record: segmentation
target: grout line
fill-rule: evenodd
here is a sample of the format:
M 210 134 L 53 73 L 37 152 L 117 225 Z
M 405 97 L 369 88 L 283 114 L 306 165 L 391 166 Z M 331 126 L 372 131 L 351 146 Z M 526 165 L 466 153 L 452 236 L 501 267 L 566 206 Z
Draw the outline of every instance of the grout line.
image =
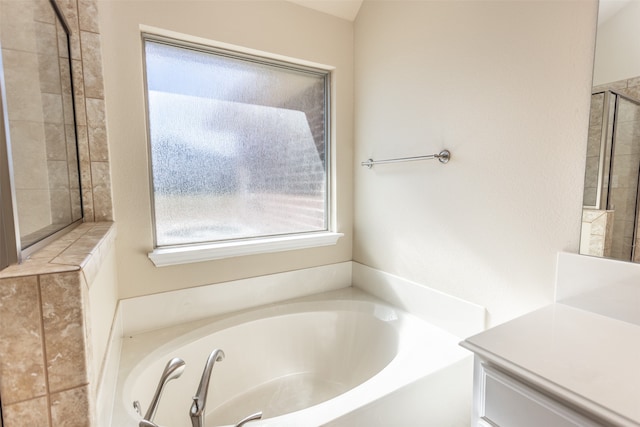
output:
M 53 426 L 51 407 L 52 403 L 50 393 L 50 389 L 48 369 L 47 358 L 46 341 L 44 323 L 44 314 L 41 284 L 41 275 L 37 276 L 37 294 L 40 323 L 41 341 L 43 360 L 43 366 L 45 377 L 45 385 L 47 405 L 48 426 Z

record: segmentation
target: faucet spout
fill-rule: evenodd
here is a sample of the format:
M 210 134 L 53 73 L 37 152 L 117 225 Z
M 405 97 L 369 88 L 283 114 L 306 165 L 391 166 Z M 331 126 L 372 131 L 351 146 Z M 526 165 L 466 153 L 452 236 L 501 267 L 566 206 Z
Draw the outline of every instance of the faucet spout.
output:
M 205 427 L 204 420 L 207 397 L 212 369 L 216 361 L 219 362 L 224 360 L 225 354 L 221 349 L 214 349 L 209 356 L 206 362 L 205 367 L 196 394 L 193 398 L 193 402 L 190 409 L 190 415 L 193 427 Z
M 148 409 L 143 419 L 139 422 L 139 427 L 150 427 L 155 426 L 153 419 L 157 410 L 162 393 L 164 388 L 168 382 L 181 376 L 185 368 L 185 362 L 179 358 L 172 358 L 167 364 L 162 374 L 158 385 Z
M 253 421 L 261 419 L 263 414 L 261 410 L 260 412 L 255 413 L 248 416 L 243 419 L 237 423 L 234 427 L 242 427 L 247 423 L 251 421 Z

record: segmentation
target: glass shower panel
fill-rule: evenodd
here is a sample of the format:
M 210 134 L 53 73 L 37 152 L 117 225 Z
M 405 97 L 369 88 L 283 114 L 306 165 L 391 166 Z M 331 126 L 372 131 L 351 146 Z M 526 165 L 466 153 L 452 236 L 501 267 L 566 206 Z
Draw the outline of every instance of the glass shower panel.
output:
M 608 193 L 608 185 L 610 161 L 611 141 L 615 97 L 610 92 L 600 92 L 592 95 L 588 136 L 587 152 L 583 202 L 584 207 L 590 209 L 605 209 Z
M 596 208 L 598 207 L 598 182 L 601 175 L 600 165 L 601 151 L 604 102 L 604 93 L 597 93 L 592 95 L 591 104 L 587 151 L 585 182 L 583 200 L 583 205 Z
M 611 250 L 611 256 L 617 259 L 634 260 L 634 242 L 636 238 L 638 199 L 638 179 L 640 167 L 640 104 L 620 96 L 616 96 L 615 118 L 613 122 L 613 150 L 611 166 L 608 203 L 607 208 L 614 211 L 613 232 L 613 242 Z
M 21 251 L 82 218 L 73 93 L 68 28 L 53 4 L 46 0 L 26 0 L 17 2 L 3 2 L 0 15 L 3 24 L 8 23 L 1 35 L 2 55 L 6 102 L 4 109 L 7 124 L 6 137 L 11 157 L 13 176 L 13 186 Z

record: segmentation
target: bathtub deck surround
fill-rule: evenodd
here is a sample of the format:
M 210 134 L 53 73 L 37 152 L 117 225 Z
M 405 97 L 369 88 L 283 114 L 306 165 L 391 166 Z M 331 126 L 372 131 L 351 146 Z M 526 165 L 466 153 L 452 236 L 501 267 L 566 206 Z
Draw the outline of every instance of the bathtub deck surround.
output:
M 100 315 L 93 318 L 89 314 L 90 302 L 96 294 L 101 294 L 103 275 L 102 267 L 109 259 L 115 236 L 114 223 L 86 223 L 35 253 L 23 264 L 12 266 L 0 272 L 0 352 L 0 386 L 4 427 L 29 425 L 46 427 L 91 425 L 95 416 L 95 398 L 101 375 L 101 365 L 106 344 L 104 334 L 96 322 Z M 112 315 L 105 323 L 110 327 Z
M 163 425 L 190 426 L 188 410 L 199 380 L 203 363 L 212 348 L 221 348 L 226 354 L 225 359 L 213 367 L 207 419 L 217 424 L 232 425 L 246 416 L 259 411 L 265 412 L 259 425 L 275 427 L 313 425 L 349 426 L 375 412 L 378 418 L 366 425 L 379 426 L 391 425 L 398 420 L 394 407 L 397 393 L 401 394 L 409 387 L 425 400 L 434 399 L 439 393 L 430 382 L 432 375 L 437 384 L 442 384 L 441 375 L 451 369 L 454 375 L 449 377 L 447 398 L 438 395 L 440 408 L 431 408 L 433 420 L 458 419 L 460 426 L 468 422 L 471 362 L 469 353 L 459 347 L 457 337 L 353 287 L 349 287 L 148 332 L 124 339 L 112 425 L 134 425 L 139 418 L 132 406 L 133 400 L 139 400 L 143 408 L 147 407 L 164 366 L 172 357 L 182 357 L 187 363 L 183 376 L 167 386 L 155 420 Z M 407 416 L 424 417 L 430 414 L 421 412 L 425 405 L 414 404 L 406 408 Z
M 352 281 L 354 286 L 379 298 L 393 305 L 409 312 L 461 338 L 465 338 L 482 331 L 486 328 L 487 311 L 484 307 L 463 300 L 418 283 L 367 266 L 353 261 L 352 274 Z
M 352 262 L 345 262 L 322 266 L 197 287 L 121 300 L 120 305 L 124 336 L 136 334 L 192 321 L 290 299 L 351 286 Z
M 355 262 L 340 263 L 203 286 L 121 300 L 120 305 L 123 331 L 123 335 L 133 335 L 178 324 L 276 302 L 354 286 L 449 332 L 463 338 L 484 330 L 486 326 L 486 308 L 443 293 L 428 287 Z
M 418 284 L 354 262 L 345 262 L 316 267 L 156 294 L 120 300 L 114 322 L 109 354 L 105 363 L 110 372 L 116 372 L 121 363 L 118 349 L 132 336 L 138 337 L 156 332 L 181 328 L 184 323 L 197 326 L 209 323 L 212 316 L 224 316 L 270 304 L 274 304 L 298 298 L 310 298 L 331 291 L 364 292 L 412 314 L 431 324 L 448 332 L 461 339 L 485 329 L 485 309 Z M 115 383 L 102 384 L 100 402 L 103 409 L 99 414 L 101 425 L 111 425 L 111 403 L 113 399 L 121 399 L 119 395 L 114 396 Z M 468 365 L 463 362 L 447 374 L 442 374 L 438 377 L 444 382 L 449 374 L 458 381 L 465 377 Z M 396 397 L 394 406 L 410 408 L 412 399 L 407 388 L 402 399 Z M 358 420 L 376 413 L 377 406 L 370 411 L 362 408 L 358 411 Z M 428 389 L 436 389 L 439 382 L 432 378 L 422 384 Z M 113 379 L 115 375 L 107 375 L 105 380 Z M 430 408 L 431 412 L 437 413 L 438 408 Z M 123 359 L 127 357 L 123 351 Z

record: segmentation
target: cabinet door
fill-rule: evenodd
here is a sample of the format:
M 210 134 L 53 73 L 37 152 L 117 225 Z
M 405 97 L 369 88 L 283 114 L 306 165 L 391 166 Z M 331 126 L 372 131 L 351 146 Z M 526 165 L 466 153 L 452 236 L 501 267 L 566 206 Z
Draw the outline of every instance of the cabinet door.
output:
M 481 382 L 480 391 L 483 395 L 475 401 L 481 406 L 477 411 L 479 418 L 476 426 L 523 427 L 539 427 L 543 426 L 564 427 L 602 427 L 602 425 L 595 422 L 565 406 L 561 402 L 539 392 L 512 377 L 483 364 L 479 364 L 481 371 L 480 378 Z

